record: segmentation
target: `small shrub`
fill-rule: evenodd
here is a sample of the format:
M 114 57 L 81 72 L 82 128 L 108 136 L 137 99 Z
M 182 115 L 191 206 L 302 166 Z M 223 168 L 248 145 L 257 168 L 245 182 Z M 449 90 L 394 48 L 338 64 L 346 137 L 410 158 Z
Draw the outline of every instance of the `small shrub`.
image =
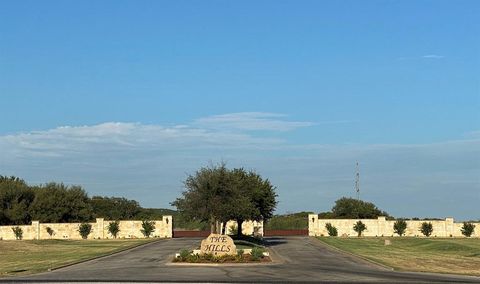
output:
M 475 229 L 475 225 L 471 223 L 467 222 L 464 222 L 462 227 L 461 230 L 462 234 L 467 237 L 469 237 L 473 234 Z
M 325 226 L 328 232 L 328 235 L 331 236 L 338 236 L 338 233 L 337 228 L 330 223 L 327 223 Z
M 215 257 L 212 253 L 207 253 L 209 254 L 205 254 L 204 253 L 203 258 L 208 261 L 213 261 Z
M 52 237 L 54 233 L 54 231 L 51 227 L 47 227 L 46 230 L 50 237 Z
M 396 220 L 394 224 L 394 232 L 400 236 L 404 235 L 405 232 L 407 227 L 407 224 L 405 220 Z
M 195 254 L 190 254 L 186 257 L 186 261 L 189 262 L 194 263 L 199 261 L 200 259 L 199 255 Z
M 367 229 L 366 225 L 362 222 L 361 221 L 357 221 L 357 222 L 353 227 L 354 231 L 358 233 L 358 237 L 360 237 L 363 231 L 365 231 Z
M 87 239 L 89 234 L 91 233 L 92 225 L 88 223 L 82 223 L 79 227 L 78 231 L 83 239 Z
M 110 234 L 115 238 L 117 238 L 117 236 L 120 231 L 119 225 L 119 221 L 113 221 L 115 222 L 110 222 L 107 228 Z
M 421 225 L 420 231 L 424 236 L 428 237 L 432 234 L 433 230 L 433 226 L 432 223 L 428 222 L 423 222 Z
M 12 227 L 12 230 L 15 236 L 16 240 L 21 240 L 23 237 L 23 230 L 18 226 L 14 227 Z
M 244 254 L 244 250 L 243 249 L 239 249 L 238 251 L 237 249 L 237 256 L 242 257 Z
M 263 249 L 259 247 L 253 247 L 251 253 L 251 259 L 255 261 L 259 260 L 259 259 L 263 258 L 263 255 L 264 249 Z
M 184 249 L 180 251 L 180 257 L 182 261 L 185 261 L 191 254 L 192 253 L 188 250 L 186 249 Z
M 147 238 L 149 238 L 152 233 L 155 229 L 155 222 L 153 221 L 146 220 L 142 221 L 142 226 L 141 233 Z

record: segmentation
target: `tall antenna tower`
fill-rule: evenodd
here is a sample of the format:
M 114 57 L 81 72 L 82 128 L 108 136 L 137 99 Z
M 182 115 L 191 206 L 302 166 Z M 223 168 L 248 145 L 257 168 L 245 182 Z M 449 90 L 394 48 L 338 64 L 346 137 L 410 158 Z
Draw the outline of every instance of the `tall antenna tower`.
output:
M 361 199 L 360 198 L 360 177 L 359 168 L 359 164 L 360 163 L 356 162 L 356 166 L 355 181 L 355 188 L 357 200 Z

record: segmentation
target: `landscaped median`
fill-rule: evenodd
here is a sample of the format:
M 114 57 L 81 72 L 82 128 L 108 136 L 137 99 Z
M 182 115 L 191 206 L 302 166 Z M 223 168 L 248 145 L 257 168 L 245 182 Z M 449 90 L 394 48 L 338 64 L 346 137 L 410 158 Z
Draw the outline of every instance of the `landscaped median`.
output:
M 462 274 L 480 276 L 480 240 L 476 239 L 462 238 L 411 238 L 407 237 L 385 238 L 350 238 L 328 237 L 317 237 L 320 241 L 337 248 L 360 256 L 367 259 L 389 266 L 397 270 L 408 271 Z M 384 242 L 388 240 L 391 242 Z
M 36 240 L 0 241 L 0 276 L 7 276 L 14 275 L 29 274 L 41 272 L 67 265 L 110 254 L 147 243 L 158 239 L 113 239 L 109 240 Z
M 201 242 L 201 247 L 193 250 L 184 249 L 180 252 L 176 254 L 173 260 L 174 263 L 225 263 L 257 263 L 261 262 L 266 263 L 271 262 L 269 253 L 263 244 L 263 240 L 258 238 L 247 236 L 231 237 L 226 235 L 214 234 L 210 234 L 206 239 Z

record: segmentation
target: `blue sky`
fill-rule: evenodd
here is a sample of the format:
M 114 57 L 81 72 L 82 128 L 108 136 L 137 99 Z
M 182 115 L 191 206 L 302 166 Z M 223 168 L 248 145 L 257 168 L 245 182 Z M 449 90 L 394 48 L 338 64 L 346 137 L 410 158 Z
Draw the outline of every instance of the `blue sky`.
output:
M 479 218 L 480 185 L 480 4 L 476 1 L 385 1 L 3 1 L 0 10 L 0 174 L 21 176 L 31 183 L 41 183 L 53 180 L 82 185 L 91 194 L 124 196 L 138 200 L 146 207 L 166 207 L 181 191 L 185 175 L 210 162 L 226 161 L 231 167 L 241 166 L 258 171 L 277 185 L 280 201 L 278 213 L 303 210 L 326 211 L 338 197 L 353 195 L 355 161 L 360 161 L 362 197 L 396 216 Z

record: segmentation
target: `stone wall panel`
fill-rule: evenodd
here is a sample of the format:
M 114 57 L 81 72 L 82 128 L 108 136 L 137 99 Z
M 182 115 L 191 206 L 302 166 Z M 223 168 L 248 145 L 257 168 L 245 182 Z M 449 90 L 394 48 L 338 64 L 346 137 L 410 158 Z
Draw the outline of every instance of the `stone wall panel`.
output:
M 388 220 L 384 217 L 379 217 L 376 219 L 319 219 L 317 214 L 309 214 L 309 236 L 329 236 L 325 226 L 328 222 L 337 228 L 338 236 L 344 236 L 353 237 L 358 235 L 353 229 L 355 223 L 360 220 L 368 227 L 362 234 L 362 236 L 370 237 L 383 236 L 392 236 L 397 237 L 398 235 L 394 233 L 393 227 L 395 222 L 394 220 Z M 420 230 L 422 222 L 428 222 L 432 223 L 433 229 L 432 237 L 464 237 L 461 232 L 461 229 L 464 223 L 455 223 L 453 218 L 447 218 L 444 220 L 407 220 L 407 227 L 405 236 L 416 237 L 424 237 Z M 476 222 L 475 233 L 471 237 L 480 237 L 480 222 Z
M 78 230 L 81 223 L 40 223 L 37 221 L 32 221 L 32 225 L 25 225 L 19 226 L 23 231 L 23 240 L 44 239 L 82 239 L 78 231 Z M 141 227 L 142 221 L 136 220 L 123 220 L 118 222 L 120 223 L 120 231 L 116 238 L 145 238 L 141 232 L 142 226 Z M 95 223 L 90 223 L 92 226 L 92 230 L 87 239 L 110 239 L 114 237 L 108 232 L 108 226 L 111 221 L 101 218 L 97 218 Z M 150 237 L 172 238 L 172 216 L 163 216 L 162 220 L 155 220 L 155 230 Z M 0 239 L 5 240 L 15 240 L 15 236 L 12 230 L 13 225 L 8 226 L 0 226 Z M 53 234 L 50 236 L 47 230 L 48 227 L 53 230 Z

